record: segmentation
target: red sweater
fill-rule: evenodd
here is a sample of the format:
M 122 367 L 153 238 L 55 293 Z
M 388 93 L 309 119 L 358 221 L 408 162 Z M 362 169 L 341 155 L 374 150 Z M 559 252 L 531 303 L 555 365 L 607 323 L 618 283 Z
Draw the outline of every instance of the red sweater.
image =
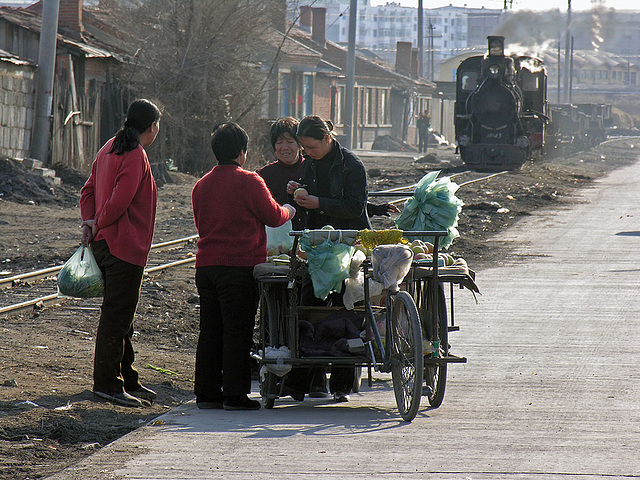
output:
M 92 166 L 91 175 L 81 190 L 80 209 L 83 221 L 94 219 L 98 230 L 94 240 L 105 239 L 111 254 L 125 262 L 145 267 L 153 237 L 157 197 L 157 189 L 146 153 L 142 146 L 120 155 L 110 152 L 113 138 L 100 149 Z
M 218 165 L 197 182 L 192 192 L 192 200 L 195 224 L 200 237 L 196 257 L 196 267 L 213 266 L 253 266 L 266 260 L 266 240 L 265 225 L 272 227 L 280 226 L 289 219 L 289 210 L 280 206 L 273 198 L 262 178 L 254 172 L 247 171 L 236 165 Z

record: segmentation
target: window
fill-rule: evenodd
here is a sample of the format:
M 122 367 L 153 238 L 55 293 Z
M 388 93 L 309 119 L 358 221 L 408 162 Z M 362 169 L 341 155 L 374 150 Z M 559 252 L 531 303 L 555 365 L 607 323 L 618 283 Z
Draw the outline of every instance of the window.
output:
M 528 72 L 526 69 L 523 73 L 523 78 L 522 87 L 524 91 L 531 92 L 539 90 L 539 79 L 537 74 Z
M 303 84 L 303 102 L 302 109 L 303 107 L 302 115 L 305 116 L 313 114 L 313 79 L 312 75 L 304 75 Z
M 390 123 L 389 122 L 387 105 L 388 103 L 388 99 L 389 89 L 382 89 L 380 96 L 380 117 L 381 123 L 386 124 Z
M 280 77 L 280 116 L 290 116 L 290 73 L 282 73 Z
M 474 71 L 470 71 L 468 72 L 462 72 L 461 77 L 461 89 L 467 91 L 471 91 L 475 89 L 477 85 L 477 80 L 478 74 Z
M 335 117 L 337 124 L 344 124 L 343 117 L 345 97 L 345 86 L 339 86 L 337 91 L 336 108 L 336 113 Z

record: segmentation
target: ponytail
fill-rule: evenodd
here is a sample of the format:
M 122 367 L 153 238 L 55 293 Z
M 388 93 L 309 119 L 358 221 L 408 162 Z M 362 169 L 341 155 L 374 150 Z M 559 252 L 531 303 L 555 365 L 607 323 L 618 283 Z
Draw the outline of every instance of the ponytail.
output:
M 134 150 L 139 144 L 139 136 L 146 131 L 154 123 L 160 120 L 161 114 L 160 110 L 156 105 L 149 101 L 144 99 L 134 100 L 129 107 L 124 125 L 119 129 L 115 136 L 110 153 L 114 153 L 118 155 Z

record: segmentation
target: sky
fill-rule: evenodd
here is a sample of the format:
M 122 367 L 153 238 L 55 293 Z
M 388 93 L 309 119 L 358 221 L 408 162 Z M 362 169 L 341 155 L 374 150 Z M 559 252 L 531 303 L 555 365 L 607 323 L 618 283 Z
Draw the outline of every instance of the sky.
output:
M 451 5 L 458 7 L 466 6 L 472 8 L 482 8 L 501 9 L 504 5 L 504 0 L 423 0 L 423 8 L 434 8 Z M 607 8 L 614 8 L 617 10 L 640 10 L 640 2 L 636 0 L 572 0 L 571 5 L 572 11 L 587 10 L 591 9 L 592 4 L 602 5 Z M 560 9 L 566 12 L 569 0 L 512 0 L 513 11 L 524 10 L 541 10 Z M 405 6 L 418 7 L 418 0 L 370 0 L 371 5 L 383 5 L 390 1 L 394 1 Z

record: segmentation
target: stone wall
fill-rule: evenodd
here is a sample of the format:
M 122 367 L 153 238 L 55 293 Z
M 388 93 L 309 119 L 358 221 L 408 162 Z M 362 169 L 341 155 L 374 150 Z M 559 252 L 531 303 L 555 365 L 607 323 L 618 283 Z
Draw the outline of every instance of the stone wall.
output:
M 25 158 L 29 156 L 31 133 L 34 111 L 33 111 L 35 88 L 35 67 L 8 60 L 0 59 L 0 154 L 13 158 Z

